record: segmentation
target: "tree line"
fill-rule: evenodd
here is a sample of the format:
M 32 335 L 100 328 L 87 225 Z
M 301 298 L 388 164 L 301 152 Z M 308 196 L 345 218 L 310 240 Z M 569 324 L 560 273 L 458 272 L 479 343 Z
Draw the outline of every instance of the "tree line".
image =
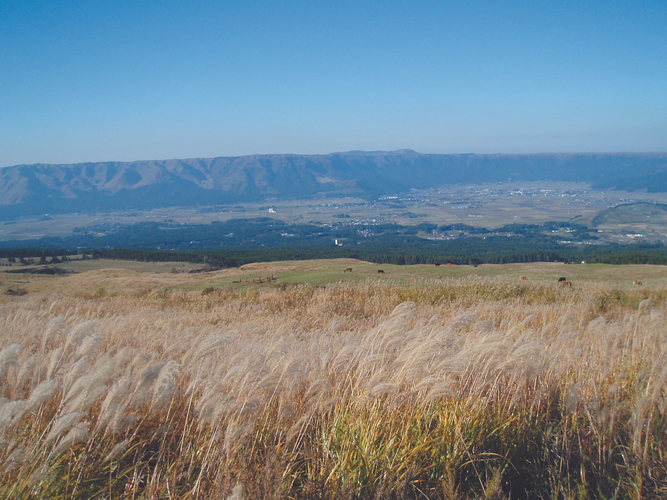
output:
M 308 249 L 288 248 L 258 249 L 196 252 L 192 253 L 136 249 L 100 249 L 92 253 L 95 258 L 100 258 L 154 262 L 185 262 L 207 264 L 212 267 L 225 268 L 238 267 L 249 263 L 262 262 L 344 258 L 352 258 L 379 264 L 412 265 L 419 264 L 437 264 L 470 265 L 544 262 L 579 262 L 583 260 L 589 263 L 626 264 L 646 264 L 667 265 L 667 256 L 663 250 L 646 248 L 641 250 L 629 251 L 618 248 L 596 253 L 592 251 L 572 252 L 559 252 L 527 251 L 512 253 L 491 253 L 470 255 L 463 253 L 446 253 L 427 251 L 410 253 L 406 252 L 343 248 L 333 248 Z
M 381 264 L 446 264 L 468 265 L 541 262 L 581 261 L 617 264 L 632 263 L 667 264 L 667 253 L 663 244 L 636 243 L 631 245 L 597 244 L 595 232 L 583 225 L 567 222 L 548 222 L 544 224 L 508 224 L 493 231 L 464 224 L 456 224 L 441 226 L 425 223 L 414 226 L 387 224 L 366 225 L 342 223 L 328 225 L 290 224 L 271 218 L 237 219 L 205 225 L 183 225 L 166 222 L 84 228 L 65 238 L 43 238 L 39 240 L 0 243 L 0 257 L 18 259 L 38 257 L 43 263 L 47 259 L 73 253 L 92 253 L 95 257 L 147 261 L 166 261 L 203 263 L 223 268 L 239 266 L 249 262 L 337 258 L 355 258 Z M 567 228 L 567 239 L 579 244 L 562 244 L 563 235 L 551 232 Z M 420 232 L 436 236 L 432 239 L 417 237 Z M 333 246 L 336 239 L 345 246 Z

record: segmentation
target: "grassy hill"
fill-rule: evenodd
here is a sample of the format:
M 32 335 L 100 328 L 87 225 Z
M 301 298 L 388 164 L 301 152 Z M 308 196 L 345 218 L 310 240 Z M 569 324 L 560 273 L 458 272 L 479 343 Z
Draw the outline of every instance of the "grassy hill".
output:
M 645 203 L 636 203 L 634 204 L 620 205 L 602 210 L 592 219 L 592 223 L 596 226 L 611 224 L 625 224 L 655 222 L 661 224 L 667 223 L 667 205 L 663 204 Z
M 639 280 L 647 286 L 667 287 L 667 266 L 651 265 L 564 264 L 545 262 L 518 264 L 486 264 L 475 267 L 467 265 L 453 266 L 378 264 L 345 258 L 245 264 L 241 267 L 209 272 L 193 273 L 189 272 L 205 269 L 205 265 L 180 262 L 144 262 L 113 260 L 77 260 L 53 266 L 68 272 L 61 274 L 34 274 L 30 270 L 41 269 L 45 266 L 15 266 L 0 268 L 0 293 L 19 288 L 29 293 L 74 293 L 84 296 L 140 293 L 147 289 L 158 290 L 200 291 L 207 288 L 229 288 L 233 290 L 256 289 L 272 289 L 299 284 L 313 286 L 327 286 L 341 284 L 353 285 L 370 281 L 383 283 L 389 286 L 404 286 L 416 283 L 448 283 L 452 280 L 481 279 L 492 278 L 518 280 L 522 276 L 528 278 L 523 283 L 552 284 L 563 275 L 577 287 L 592 283 L 606 283 L 619 289 L 632 288 L 633 280 Z M 352 268 L 352 272 L 344 272 L 348 268 Z

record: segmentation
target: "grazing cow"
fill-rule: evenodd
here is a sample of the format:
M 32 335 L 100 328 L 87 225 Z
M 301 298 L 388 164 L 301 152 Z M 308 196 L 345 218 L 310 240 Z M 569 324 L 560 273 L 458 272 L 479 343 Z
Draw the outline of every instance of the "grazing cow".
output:
M 633 285 L 637 286 L 641 286 L 642 284 L 642 282 L 638 280 L 633 280 Z
M 529 279 L 525 276 L 520 276 L 520 279 L 522 280 L 526 280 Z
M 380 273 L 383 274 L 384 274 L 384 270 L 380 269 L 377 271 L 380 275 Z
M 568 281 L 560 281 L 559 284 L 559 286 L 564 287 L 572 287 L 572 282 Z
M 350 273 L 352 272 L 352 268 L 349 267 L 345 269 L 344 272 L 345 273 L 350 272 Z
M 439 267 L 442 265 L 439 263 L 435 263 L 435 267 Z
M 581 264 L 586 264 L 587 263 L 584 259 L 583 261 L 582 259 Z
M 559 284 L 560 282 L 564 282 L 566 281 L 566 277 L 560 277 L 558 280 Z
M 566 265 L 569 265 L 570 263 L 570 262 L 566 260 L 565 262 L 564 260 L 564 264 Z
M 447 263 L 446 266 L 452 266 L 452 264 L 451 263 Z

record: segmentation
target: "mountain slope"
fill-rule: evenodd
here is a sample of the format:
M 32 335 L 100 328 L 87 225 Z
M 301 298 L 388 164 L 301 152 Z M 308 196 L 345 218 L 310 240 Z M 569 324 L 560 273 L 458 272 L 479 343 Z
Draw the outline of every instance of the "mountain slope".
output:
M 667 153 L 562 154 L 492 155 L 427 155 L 408 150 L 390 152 L 352 152 L 323 155 L 261 155 L 178 160 L 92 163 L 65 165 L 22 165 L 0 169 L 0 218 L 9 218 L 20 214 L 63 213 L 96 209 L 124 209 L 179 205 L 230 203 L 259 200 L 269 197 L 292 198 L 328 194 L 368 197 L 450 183 L 474 183 L 512 180 L 577 181 L 615 186 L 615 182 L 631 186 L 630 178 L 660 175 L 667 167 Z

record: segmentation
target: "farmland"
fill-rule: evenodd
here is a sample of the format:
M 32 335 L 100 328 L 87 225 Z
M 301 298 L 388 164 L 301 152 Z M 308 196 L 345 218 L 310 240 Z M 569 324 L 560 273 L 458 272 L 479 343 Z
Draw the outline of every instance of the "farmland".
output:
M 192 273 L 193 265 L 90 260 L 64 263 L 70 273 L 54 275 L 0 272 L 0 290 L 21 289 L 24 295 L 4 294 L 0 303 L 0 429 L 0 498 L 547 498 L 660 498 L 667 492 L 667 438 L 665 384 L 667 271 L 661 266 L 616 266 L 550 263 L 468 266 L 381 266 L 350 259 L 261 263 L 220 271 Z M 563 275 L 574 283 L 571 289 L 558 287 L 555 280 Z
M 423 223 L 442 225 L 462 224 L 493 229 L 508 224 L 542 224 L 548 221 L 571 221 L 593 227 L 596 215 L 609 207 L 631 203 L 666 203 L 667 197 L 664 193 L 631 193 L 620 191 L 602 191 L 591 189 L 588 184 L 555 182 L 508 182 L 470 185 L 450 185 L 369 199 L 350 197 L 325 197 L 302 200 L 288 200 L 270 199 L 262 202 L 192 207 L 170 207 L 141 210 L 91 211 L 74 214 L 57 214 L 34 216 L 23 216 L 0 224 L 0 241 L 27 240 L 49 237 L 66 237 L 73 234 L 89 233 L 97 237 L 103 237 L 131 224 L 154 223 L 175 225 L 206 225 L 238 219 L 252 219 L 267 217 L 288 225 L 309 224 L 324 226 L 335 224 L 349 224 L 363 228 L 385 223 L 395 223 L 401 226 L 413 226 Z M 649 240 L 662 240 L 667 232 L 664 216 L 646 217 L 638 218 L 605 218 L 601 222 L 601 238 L 616 242 L 628 242 L 627 233 L 641 233 Z

